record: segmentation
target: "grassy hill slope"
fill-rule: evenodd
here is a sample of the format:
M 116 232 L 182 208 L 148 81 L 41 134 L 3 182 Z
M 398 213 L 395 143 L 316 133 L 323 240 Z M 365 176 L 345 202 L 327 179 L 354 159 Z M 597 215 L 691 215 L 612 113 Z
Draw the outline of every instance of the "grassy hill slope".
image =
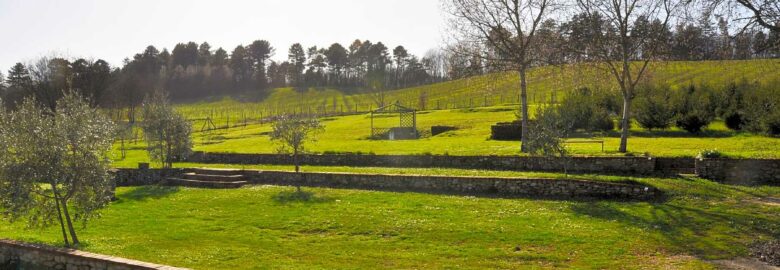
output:
M 211 117 L 216 126 L 241 124 L 245 121 L 254 121 L 262 117 L 287 112 L 340 113 L 366 112 L 377 107 L 377 94 L 346 94 L 334 88 L 312 88 L 303 90 L 291 88 L 280 88 L 273 90 L 270 96 L 258 102 L 253 102 L 251 98 L 231 97 L 217 98 L 207 101 L 179 105 L 178 109 L 193 119 L 201 119 Z M 390 91 L 386 91 L 384 99 L 386 104 L 398 101 L 407 106 L 425 110 L 481 107 L 518 103 L 519 79 L 515 72 L 481 75 L 458 80 Z M 668 84 L 675 88 L 694 83 L 705 83 L 714 87 L 720 87 L 728 83 L 743 80 L 766 82 L 780 81 L 780 59 L 718 61 L 680 61 L 662 62 L 654 64 L 648 74 L 648 79 L 655 83 Z M 568 92 L 580 86 L 607 88 L 614 88 L 614 79 L 595 67 L 594 66 L 544 67 L 532 69 L 529 75 L 529 103 L 547 103 L 553 100 L 558 100 Z

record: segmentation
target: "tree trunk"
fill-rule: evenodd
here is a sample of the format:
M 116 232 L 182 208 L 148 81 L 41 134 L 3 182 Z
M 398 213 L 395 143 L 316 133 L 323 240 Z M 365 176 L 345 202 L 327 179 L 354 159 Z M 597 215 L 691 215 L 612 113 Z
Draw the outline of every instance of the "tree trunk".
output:
M 167 168 L 172 168 L 172 160 L 171 156 L 172 152 L 172 147 L 170 143 L 170 141 L 167 145 L 167 155 L 166 153 Z
M 64 241 L 66 247 L 70 247 L 70 245 L 65 228 L 65 226 L 62 214 L 62 210 L 60 204 L 58 192 L 55 184 L 51 184 L 54 196 L 55 204 L 57 208 L 58 215 L 58 219 L 61 226 L 61 229 Z
M 300 173 L 298 157 L 298 148 L 294 149 L 293 158 L 293 162 L 295 167 L 295 171 L 298 176 L 298 178 L 295 184 L 296 184 L 296 189 L 299 194 L 301 191 L 301 181 L 302 181 Z
M 630 117 L 630 113 L 631 101 L 628 95 L 624 94 L 623 99 L 624 99 L 623 104 L 623 111 L 621 123 L 622 125 L 621 137 L 619 149 L 619 152 L 623 153 L 627 153 L 627 142 L 629 134 Z
M 67 205 L 67 201 L 66 199 L 62 199 L 61 205 L 63 206 L 63 212 L 66 219 L 67 224 L 69 232 L 70 232 L 71 238 L 73 241 L 73 245 L 78 248 L 79 242 L 79 241 L 75 230 L 73 226 L 71 218 L 69 214 Z
M 527 92 L 526 69 L 522 66 L 519 71 L 520 79 L 520 87 L 521 115 L 522 116 L 521 123 L 521 152 L 526 153 L 528 152 L 527 145 L 529 125 L 529 121 L 527 98 Z

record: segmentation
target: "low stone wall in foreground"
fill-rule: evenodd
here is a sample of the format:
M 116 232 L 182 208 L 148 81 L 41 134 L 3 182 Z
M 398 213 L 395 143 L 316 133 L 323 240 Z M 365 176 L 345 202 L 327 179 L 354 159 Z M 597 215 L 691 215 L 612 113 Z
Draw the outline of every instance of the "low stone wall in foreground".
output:
M 186 269 L 161 265 L 97 254 L 77 250 L 51 247 L 40 245 L 0 239 L 0 269 L 55 270 L 79 270 L 83 269 L 96 270 L 175 270 Z

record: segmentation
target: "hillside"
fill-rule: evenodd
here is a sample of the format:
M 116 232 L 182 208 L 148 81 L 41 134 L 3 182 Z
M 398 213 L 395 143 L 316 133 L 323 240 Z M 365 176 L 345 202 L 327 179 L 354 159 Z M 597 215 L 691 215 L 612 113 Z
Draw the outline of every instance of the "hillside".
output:
M 233 97 L 217 97 L 207 101 L 179 105 L 178 109 L 193 119 L 211 118 L 217 126 L 224 125 L 229 121 L 231 125 L 239 124 L 246 120 L 250 122 L 271 115 L 287 112 L 307 112 L 324 114 L 365 112 L 377 106 L 378 94 L 345 94 L 337 89 L 327 88 L 313 88 L 305 90 L 289 88 L 274 89 L 270 96 L 258 102 L 247 96 Z M 482 107 L 518 103 L 518 95 L 519 79 L 515 73 L 495 73 L 457 80 L 385 92 L 385 104 L 398 101 L 405 105 L 424 110 Z M 652 67 L 648 77 L 653 83 L 668 84 L 675 88 L 693 83 L 705 83 L 715 87 L 744 79 L 758 82 L 780 81 L 780 59 L 724 61 L 678 61 L 657 63 Z M 605 75 L 604 71 L 590 66 L 567 66 L 534 68 L 529 75 L 529 102 L 533 104 L 558 100 L 567 92 L 579 86 L 610 88 L 614 87 L 613 78 Z

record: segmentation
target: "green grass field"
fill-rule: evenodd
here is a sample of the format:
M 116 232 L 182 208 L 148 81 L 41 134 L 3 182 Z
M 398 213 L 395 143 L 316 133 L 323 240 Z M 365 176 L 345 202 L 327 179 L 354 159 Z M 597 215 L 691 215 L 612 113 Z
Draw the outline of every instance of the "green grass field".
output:
M 430 131 L 431 125 L 452 125 L 460 129 L 431 137 L 426 137 L 418 140 L 392 141 L 367 139 L 370 135 L 370 119 L 367 114 L 323 118 L 325 129 L 318 137 L 318 141 L 307 145 L 307 151 L 315 153 L 334 153 L 354 152 L 381 154 L 438 154 L 461 155 L 519 155 L 519 141 L 490 141 L 490 125 L 498 122 L 515 120 L 514 106 L 498 106 L 481 108 L 425 111 L 418 115 L 418 124 L 420 129 Z M 664 131 L 648 131 L 637 127 L 632 130 L 632 136 L 629 140 L 629 151 L 638 155 L 648 153 L 654 156 L 673 157 L 680 156 L 693 157 L 705 149 L 717 149 L 728 155 L 736 157 L 780 158 L 780 139 L 742 132 L 729 131 L 722 122 L 715 122 L 701 135 L 692 135 L 676 128 Z M 195 150 L 211 152 L 255 153 L 277 153 L 278 146 L 269 139 L 270 124 L 265 123 L 208 132 L 195 132 Z M 605 141 L 605 151 L 601 152 L 601 144 L 569 144 L 570 152 L 575 155 L 618 155 L 619 135 L 617 131 L 608 133 L 576 134 L 571 140 L 596 139 Z M 118 151 L 114 151 L 115 167 L 136 167 L 138 162 L 149 162 L 143 142 L 128 145 L 128 157 L 121 159 Z M 377 121 L 394 122 L 398 118 L 383 118 Z
M 521 268 L 634 269 L 709 269 L 711 260 L 747 256 L 747 245 L 754 241 L 780 235 L 780 210 L 770 199 L 780 197 L 780 188 L 726 186 L 704 180 L 681 178 L 673 179 L 633 178 L 638 181 L 656 186 L 668 193 L 669 199 L 662 202 L 572 201 L 491 198 L 315 188 L 303 188 L 311 196 L 303 201 L 294 195 L 292 187 L 255 186 L 234 190 L 213 190 L 148 186 L 118 189 L 118 200 L 102 211 L 102 217 L 91 222 L 87 228 L 80 230 L 85 250 L 153 262 L 200 269 L 257 269 L 278 268 L 291 269 L 440 268 L 477 269 L 492 268 L 515 269 Z M 57 228 L 25 229 L 23 224 L 0 223 L 0 236 L 59 245 Z M 443 170 L 428 173 L 465 174 L 469 172 Z M 603 177 L 606 181 L 618 177 Z

